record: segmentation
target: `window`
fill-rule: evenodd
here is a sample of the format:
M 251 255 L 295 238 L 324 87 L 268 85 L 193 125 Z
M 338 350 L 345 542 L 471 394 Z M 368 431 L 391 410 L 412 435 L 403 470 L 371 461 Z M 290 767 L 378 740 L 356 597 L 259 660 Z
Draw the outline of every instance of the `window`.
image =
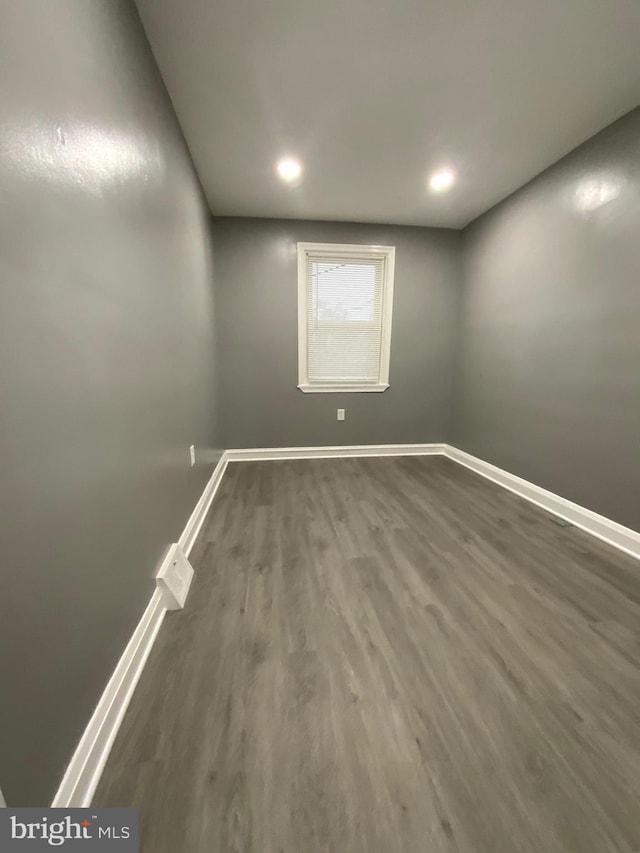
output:
M 305 392 L 381 392 L 388 388 L 395 251 L 395 247 L 298 243 L 299 377 L 299 388 Z

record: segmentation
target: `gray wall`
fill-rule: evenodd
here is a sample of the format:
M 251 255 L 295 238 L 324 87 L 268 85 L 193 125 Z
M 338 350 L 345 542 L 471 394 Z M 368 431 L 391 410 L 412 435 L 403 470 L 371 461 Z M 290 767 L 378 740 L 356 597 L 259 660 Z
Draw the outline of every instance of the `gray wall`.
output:
M 179 535 L 211 471 L 214 382 L 212 283 L 209 223 L 188 154 L 132 4 L 121 0 L 0 0 L 0 539 L 3 545 L 0 566 L 0 784 L 9 805 L 47 805 L 102 691 L 153 590 L 153 571 L 166 546 Z M 208 461 L 189 469 L 187 448 L 192 442 L 208 453 Z
M 469 227 L 465 233 L 465 281 L 452 439 L 457 446 L 632 528 L 640 529 L 640 114 L 639 108 L 597 135 Z
M 442 442 L 448 435 L 455 323 L 460 289 L 460 232 L 420 228 L 283 220 L 215 218 L 214 228 L 218 354 L 221 366 L 220 403 L 222 438 L 226 447 L 300 446 L 352 444 Z M 385 244 L 397 246 L 389 388 L 383 393 L 303 394 L 297 387 L 297 241 Z M 346 408 L 346 421 L 336 422 L 336 408 Z

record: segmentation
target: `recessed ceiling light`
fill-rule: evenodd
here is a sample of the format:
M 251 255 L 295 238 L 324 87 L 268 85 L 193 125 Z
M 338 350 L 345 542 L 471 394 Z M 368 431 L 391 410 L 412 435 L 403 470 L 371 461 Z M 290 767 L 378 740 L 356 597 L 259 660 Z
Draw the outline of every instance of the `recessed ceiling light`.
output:
M 442 169 L 432 173 L 432 174 L 429 180 L 429 187 L 434 192 L 443 192 L 451 188 L 456 179 L 456 175 L 454 171 L 450 169 Z
M 279 161 L 277 165 L 277 171 L 281 179 L 286 182 L 294 182 L 299 178 L 302 172 L 302 166 L 297 160 L 290 158 L 286 158 Z

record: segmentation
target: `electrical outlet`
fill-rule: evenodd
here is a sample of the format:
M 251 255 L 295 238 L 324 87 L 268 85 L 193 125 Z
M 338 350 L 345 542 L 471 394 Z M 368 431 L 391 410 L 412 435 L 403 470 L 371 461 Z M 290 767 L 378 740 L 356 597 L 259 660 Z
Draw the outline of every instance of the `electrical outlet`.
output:
M 340 421 L 344 421 L 345 419 L 345 409 L 342 409 L 338 408 L 337 411 L 337 420 Z
M 190 449 L 190 463 L 192 468 L 195 464 L 196 459 L 195 450 L 195 446 L 191 444 Z

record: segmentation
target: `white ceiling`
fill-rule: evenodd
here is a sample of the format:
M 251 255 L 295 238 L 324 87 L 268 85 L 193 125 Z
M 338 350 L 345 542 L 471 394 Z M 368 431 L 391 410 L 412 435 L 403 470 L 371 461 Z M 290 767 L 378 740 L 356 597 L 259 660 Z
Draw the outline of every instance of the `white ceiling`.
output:
M 214 215 L 303 218 L 462 227 L 640 101 L 640 0 L 137 0 L 141 16 L 180 121 Z M 274 174 L 274 163 L 285 154 L 300 158 L 304 165 L 304 179 L 296 189 L 283 185 Z M 436 197 L 425 189 L 429 171 L 452 164 L 460 174 L 455 188 Z

